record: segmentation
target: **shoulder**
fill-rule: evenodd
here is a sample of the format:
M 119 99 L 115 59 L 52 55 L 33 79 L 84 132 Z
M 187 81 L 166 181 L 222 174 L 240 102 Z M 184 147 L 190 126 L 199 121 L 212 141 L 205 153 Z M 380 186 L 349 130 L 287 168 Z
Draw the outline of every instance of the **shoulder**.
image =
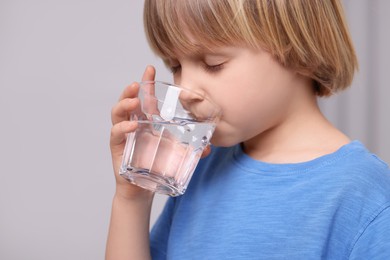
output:
M 351 198 L 358 200 L 361 206 L 371 210 L 372 214 L 373 214 L 385 206 L 390 204 L 390 170 L 387 164 L 377 156 L 371 152 L 359 142 L 355 141 L 352 145 L 351 151 L 342 162 L 343 174 L 339 173 L 343 177 L 339 180 L 345 182 L 345 187 L 350 195 Z
M 390 201 L 390 170 L 388 165 L 377 156 L 369 151 L 363 144 L 357 141 L 356 140 L 343 148 L 345 150 L 337 161 L 326 168 L 332 171 L 331 172 L 336 181 L 342 182 L 349 185 L 350 187 L 358 190 L 363 189 L 368 192 L 366 195 L 377 193 L 378 194 L 383 194 Z
M 342 159 L 333 165 L 334 170 L 332 173 L 335 184 L 339 187 L 340 197 L 339 205 L 346 209 L 348 219 L 345 219 L 344 225 L 351 225 L 355 227 L 355 234 L 351 245 L 350 256 L 351 259 L 390 259 L 390 170 L 388 165 L 377 156 L 369 151 L 364 145 L 359 142 L 355 141 L 350 146 Z

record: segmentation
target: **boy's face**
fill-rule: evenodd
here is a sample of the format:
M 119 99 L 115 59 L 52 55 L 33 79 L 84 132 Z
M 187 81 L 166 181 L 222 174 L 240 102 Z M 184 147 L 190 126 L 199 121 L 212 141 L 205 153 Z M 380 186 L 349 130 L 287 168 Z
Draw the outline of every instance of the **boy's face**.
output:
M 310 85 L 310 81 L 305 78 L 294 73 L 280 65 L 268 52 L 261 50 L 255 50 L 244 47 L 221 47 L 210 52 L 194 56 L 181 56 L 167 61 L 173 72 L 175 84 L 203 93 L 222 108 L 222 117 L 211 141 L 216 146 L 229 146 L 246 141 L 259 135 L 286 121 L 299 106 L 299 99 L 303 92 L 303 88 Z

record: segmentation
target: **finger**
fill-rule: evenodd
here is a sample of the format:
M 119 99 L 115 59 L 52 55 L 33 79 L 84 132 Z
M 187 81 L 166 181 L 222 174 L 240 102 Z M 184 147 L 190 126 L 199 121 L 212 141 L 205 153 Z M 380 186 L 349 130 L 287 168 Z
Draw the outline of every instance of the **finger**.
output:
M 139 83 L 137 82 L 133 82 L 132 84 L 126 87 L 120 96 L 119 99 L 120 100 L 127 98 L 132 98 L 137 96 L 138 95 L 139 87 Z M 150 65 L 146 67 L 146 68 L 142 78 L 142 81 L 153 81 L 155 76 L 155 68 L 152 66 Z
M 120 101 L 112 108 L 111 115 L 112 125 L 116 124 L 122 121 L 127 121 L 129 120 L 129 116 L 132 111 L 134 111 L 139 108 L 140 104 L 140 102 L 138 98 L 125 98 Z
M 142 81 L 154 81 L 156 72 L 154 67 L 150 65 L 148 65 L 145 70 L 142 78 Z
M 158 115 L 160 114 L 158 108 L 158 99 L 155 94 L 155 85 L 154 81 L 149 83 L 143 83 L 141 87 L 144 95 L 143 96 L 143 108 L 144 112 L 153 115 Z
M 147 113 L 152 114 L 159 114 L 158 108 L 158 104 L 157 99 L 155 95 L 155 83 L 153 82 L 149 82 L 151 83 L 145 83 L 141 86 L 143 90 L 146 95 L 144 97 L 144 104 L 143 108 L 145 109 Z M 143 82 L 148 81 L 154 81 L 155 77 L 156 72 L 154 67 L 150 65 L 148 65 L 145 70 L 142 80 Z
M 155 69 L 153 66 L 149 65 L 146 68 L 142 78 L 142 82 L 150 81 L 154 81 L 155 77 Z M 155 87 L 153 82 L 151 83 L 144 83 L 143 86 L 144 91 L 150 95 L 155 95 Z
M 138 96 L 139 87 L 139 83 L 135 82 L 133 82 L 133 83 L 125 88 L 121 94 L 119 98 L 119 100 L 121 100 L 127 98 L 133 98 Z
M 131 133 L 129 132 L 135 131 L 138 125 L 136 121 L 122 121 L 122 122 L 115 124 L 111 129 L 111 135 L 110 142 L 111 146 L 116 146 L 122 144 L 126 141 L 126 134 Z

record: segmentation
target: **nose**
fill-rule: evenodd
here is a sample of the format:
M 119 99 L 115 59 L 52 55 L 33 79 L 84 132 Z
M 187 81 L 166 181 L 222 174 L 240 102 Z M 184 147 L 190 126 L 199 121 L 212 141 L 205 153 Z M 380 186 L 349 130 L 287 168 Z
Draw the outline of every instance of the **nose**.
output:
M 196 66 L 190 66 L 193 64 L 182 64 L 181 71 L 175 77 L 175 83 L 180 86 L 181 86 L 183 90 L 180 93 L 179 99 L 183 108 L 190 112 L 192 117 L 199 121 L 206 120 L 210 120 L 210 118 L 215 118 L 219 117 L 220 113 L 220 108 L 215 105 L 209 100 L 206 87 L 207 82 L 206 78 L 201 70 Z
M 188 89 L 182 88 L 182 91 L 180 92 L 179 99 L 183 106 L 184 107 L 188 109 L 191 104 L 199 103 L 203 101 L 204 100 L 204 96 L 198 93 Z
M 183 90 L 180 95 L 180 99 L 186 102 L 199 102 L 203 100 L 205 95 L 204 91 L 201 86 L 202 86 L 202 84 L 194 71 L 190 69 L 183 66 L 180 75 L 177 77 L 175 77 L 175 84 L 179 85 Z

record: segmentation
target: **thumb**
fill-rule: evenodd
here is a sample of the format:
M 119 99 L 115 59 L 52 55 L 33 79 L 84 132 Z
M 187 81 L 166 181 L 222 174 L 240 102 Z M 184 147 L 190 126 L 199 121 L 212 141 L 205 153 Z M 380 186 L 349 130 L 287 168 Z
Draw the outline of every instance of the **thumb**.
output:
M 150 65 L 149 64 L 146 68 L 144 73 L 142 77 L 142 81 L 152 81 L 156 78 L 155 77 L 156 72 L 154 67 Z

